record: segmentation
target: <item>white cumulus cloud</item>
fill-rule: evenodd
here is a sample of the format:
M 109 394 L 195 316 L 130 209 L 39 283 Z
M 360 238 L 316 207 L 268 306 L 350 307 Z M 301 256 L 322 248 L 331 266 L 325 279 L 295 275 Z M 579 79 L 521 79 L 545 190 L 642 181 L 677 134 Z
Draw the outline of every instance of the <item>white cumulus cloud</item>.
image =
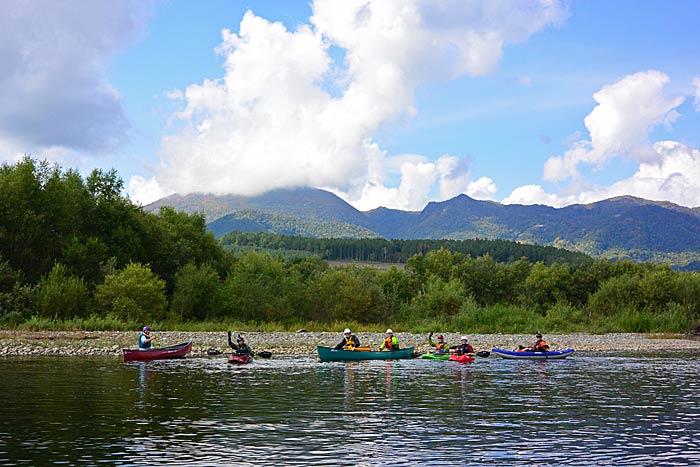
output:
M 76 153 L 109 151 L 123 141 L 129 124 L 121 104 L 119 95 L 106 78 L 107 66 L 114 54 L 134 42 L 142 32 L 153 11 L 152 1 L 128 0 L 115 2 L 104 0 L 89 1 L 18 0 L 3 2 L 0 18 L 0 103 L 0 147 L 47 157 L 62 152 L 64 163 L 67 157 L 76 157 Z
M 598 104 L 584 121 L 590 135 L 590 140 L 578 140 L 562 156 L 552 157 L 545 163 L 543 176 L 547 180 L 562 180 L 578 175 L 578 166 L 582 163 L 600 166 L 613 157 L 623 157 L 641 162 L 656 160 L 659 154 L 652 150 L 648 135 L 655 126 L 662 124 L 669 125 L 680 116 L 675 109 L 683 103 L 684 96 L 671 96 L 666 93 L 665 87 L 670 81 L 667 75 L 654 69 L 629 75 L 615 83 L 604 87 L 592 96 Z
M 669 96 L 664 89 L 669 82 L 668 76 L 658 71 L 647 71 L 630 75 L 611 85 L 605 86 L 593 96 L 598 104 L 584 121 L 590 133 L 591 140 L 577 139 L 562 156 L 550 158 L 544 165 L 544 179 L 561 180 L 574 176 L 574 182 L 564 189 L 562 194 L 547 193 L 542 186 L 534 184 L 522 186 L 515 189 L 502 201 L 506 204 L 543 204 L 558 207 L 576 203 L 590 203 L 613 197 L 628 195 L 659 201 L 668 201 L 691 207 L 700 206 L 700 151 L 681 143 L 673 141 L 661 141 L 653 143 L 648 139 L 652 129 L 658 125 L 669 125 L 680 116 L 675 109 L 684 101 L 685 96 Z M 593 186 L 583 177 L 578 177 L 578 166 L 583 163 L 602 165 L 612 157 L 624 157 L 639 162 L 637 170 L 632 176 L 604 186 Z
M 629 195 L 656 201 L 669 201 L 679 205 L 693 207 L 700 206 L 700 151 L 674 141 L 662 141 L 654 144 L 652 149 L 656 155 L 655 161 L 641 162 L 636 172 L 630 177 L 616 182 L 608 186 L 602 186 L 576 191 L 576 194 L 562 195 L 547 193 L 540 185 L 528 185 L 519 187 L 503 200 L 503 204 L 543 204 L 556 207 L 560 207 L 576 203 L 585 204 L 603 200 L 613 197 Z
M 429 163 L 424 156 L 390 156 L 372 138 L 382 124 L 416 113 L 414 95 L 416 87 L 427 81 L 485 74 L 495 69 L 506 45 L 524 40 L 545 27 L 562 23 L 569 13 L 555 0 L 453 1 L 449 0 L 318 0 L 313 3 L 311 21 L 292 31 L 248 12 L 241 21 L 238 33 L 223 31 L 219 52 L 225 57 L 225 76 L 205 80 L 171 96 L 183 97 L 183 109 L 177 114 L 181 126 L 162 140 L 161 161 L 155 180 L 164 191 L 255 195 L 274 188 L 310 186 L 330 189 L 360 209 L 370 209 L 381 205 L 403 209 L 420 209 L 427 203 L 432 192 L 439 191 L 441 197 L 466 191 L 482 197 L 492 196 L 496 187 L 490 179 L 470 180 L 464 165 L 449 158 Z M 336 61 L 334 50 L 342 50 L 342 62 Z

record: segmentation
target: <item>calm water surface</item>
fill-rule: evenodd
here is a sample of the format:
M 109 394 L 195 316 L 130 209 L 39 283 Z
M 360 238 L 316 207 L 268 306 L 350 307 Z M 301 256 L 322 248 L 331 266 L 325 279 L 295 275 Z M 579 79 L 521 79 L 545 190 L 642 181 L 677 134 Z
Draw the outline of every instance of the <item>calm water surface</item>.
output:
M 0 359 L 2 406 L 0 410 L 0 465 L 200 465 L 289 465 L 310 466 L 350 464 L 359 466 L 470 465 L 590 465 L 641 466 L 700 465 L 700 357 L 692 355 L 648 356 L 578 354 L 566 360 L 543 362 L 503 360 L 493 357 L 468 364 L 441 361 L 411 360 L 388 362 L 320 363 L 313 357 L 279 357 L 240 367 L 228 365 L 224 357 L 126 364 L 115 358 L 99 357 L 89 359 L 42 357 Z

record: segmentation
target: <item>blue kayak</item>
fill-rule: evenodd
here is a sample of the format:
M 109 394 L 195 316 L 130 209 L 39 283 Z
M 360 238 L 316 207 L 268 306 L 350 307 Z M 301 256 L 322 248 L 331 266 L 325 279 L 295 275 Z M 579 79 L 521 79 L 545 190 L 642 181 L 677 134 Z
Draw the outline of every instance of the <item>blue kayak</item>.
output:
M 517 359 L 540 360 L 559 359 L 563 359 L 574 353 L 574 349 L 572 348 L 561 350 L 541 352 L 529 351 L 515 351 L 493 348 L 491 352 L 505 359 Z

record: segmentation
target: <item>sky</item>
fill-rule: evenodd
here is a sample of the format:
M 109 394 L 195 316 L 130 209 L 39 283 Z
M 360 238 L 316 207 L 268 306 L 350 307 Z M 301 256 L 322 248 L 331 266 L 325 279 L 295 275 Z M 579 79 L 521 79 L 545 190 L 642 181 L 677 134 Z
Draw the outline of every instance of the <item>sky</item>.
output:
M 461 194 L 508 204 L 542 204 L 557 207 L 627 195 L 700 207 L 700 2 L 696 0 L 244 0 L 5 0 L 0 21 L 0 159 L 11 165 L 26 154 L 89 174 L 94 169 L 116 169 L 131 200 L 144 205 L 173 193 L 239 194 L 253 196 L 278 188 L 314 187 L 329 190 L 364 212 L 381 206 L 418 212 L 429 202 L 446 200 Z

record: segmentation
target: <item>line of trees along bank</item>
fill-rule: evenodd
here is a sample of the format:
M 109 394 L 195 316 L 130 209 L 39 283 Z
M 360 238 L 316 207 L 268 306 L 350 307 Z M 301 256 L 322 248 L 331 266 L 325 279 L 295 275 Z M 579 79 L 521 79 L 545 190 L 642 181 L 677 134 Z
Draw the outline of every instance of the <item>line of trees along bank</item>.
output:
M 251 247 L 274 251 L 297 251 L 315 255 L 327 260 L 349 260 L 363 262 L 405 263 L 413 256 L 443 249 L 470 256 L 474 258 L 488 254 L 498 262 L 510 262 L 525 258 L 531 262 L 542 262 L 547 265 L 558 263 L 565 263 L 575 267 L 591 261 L 591 257 L 585 254 L 548 246 L 546 247 L 503 240 L 489 240 L 475 239 L 463 240 L 441 239 L 406 240 L 389 240 L 378 238 L 354 239 L 330 238 L 314 238 L 274 234 L 259 232 L 232 232 L 222 236 L 219 241 L 227 249 L 235 252 L 247 247 Z
M 380 270 L 354 266 L 332 268 L 318 256 L 290 259 L 252 252 L 231 256 L 207 233 L 203 216 L 178 213 L 167 207 L 154 216 L 120 195 L 123 183 L 114 172 L 93 171 L 84 181 L 78 173 L 27 158 L 12 166 L 4 165 L 0 171 L 0 322 L 5 326 L 19 325 L 35 316 L 62 320 L 95 318 L 134 325 L 149 322 L 224 322 L 331 323 L 402 323 L 416 330 L 435 327 L 471 332 L 508 332 L 540 330 L 681 331 L 693 329 L 700 313 L 700 274 L 673 271 L 668 266 L 592 260 L 574 264 L 534 262 L 523 259 L 501 263 L 488 253 L 476 256 L 443 248 L 409 257 L 403 269 Z

